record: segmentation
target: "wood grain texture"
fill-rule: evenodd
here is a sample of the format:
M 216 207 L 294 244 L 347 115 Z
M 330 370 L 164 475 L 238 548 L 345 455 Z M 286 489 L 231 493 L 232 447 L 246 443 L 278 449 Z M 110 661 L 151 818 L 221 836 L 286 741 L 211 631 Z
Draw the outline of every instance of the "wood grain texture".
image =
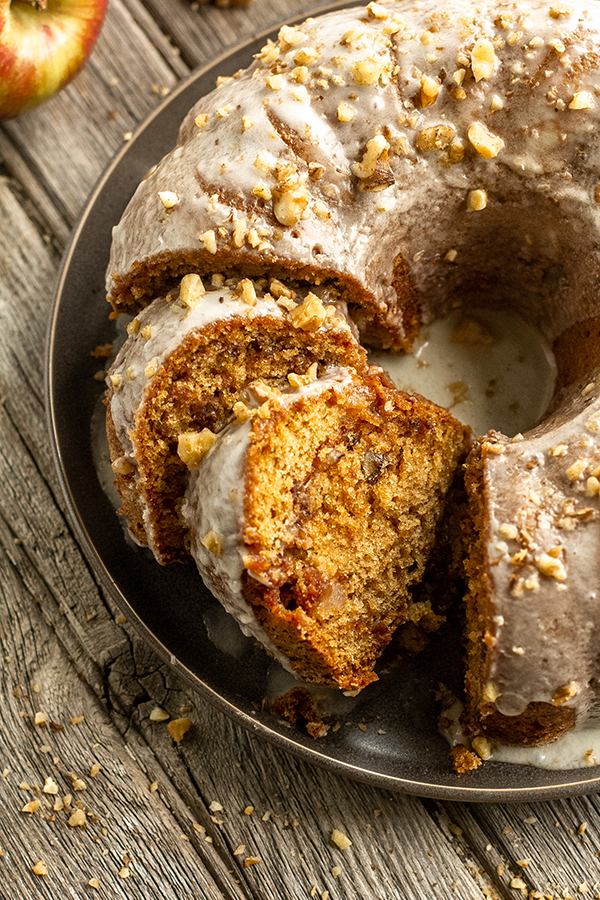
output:
M 236 900 L 373 898 L 377 900 L 600 897 L 600 805 L 596 796 L 553 803 L 474 806 L 423 801 L 352 782 L 303 763 L 262 742 L 210 707 L 144 644 L 103 595 L 70 530 L 47 437 L 43 393 L 45 335 L 62 249 L 93 185 L 123 140 L 192 66 L 208 62 L 225 49 L 288 16 L 305 12 L 314 4 L 289 0 L 256 0 L 246 9 L 224 9 L 176 0 L 111 0 L 106 24 L 92 59 L 77 80 L 45 106 L 0 128 L 0 659 L 0 898 L 201 898 Z M 149 718 L 158 706 L 172 717 L 188 716 L 193 724 L 181 743 L 173 743 L 166 724 Z M 343 831 L 353 843 L 343 852 L 330 841 L 334 828 Z M 79 808 L 86 814 L 84 828 L 68 821 Z M 53 809 L 57 799 L 71 794 L 70 809 Z M 48 874 L 35 874 L 31 868 L 41 859 Z M 40 804 L 32 813 L 20 811 L 35 800 Z

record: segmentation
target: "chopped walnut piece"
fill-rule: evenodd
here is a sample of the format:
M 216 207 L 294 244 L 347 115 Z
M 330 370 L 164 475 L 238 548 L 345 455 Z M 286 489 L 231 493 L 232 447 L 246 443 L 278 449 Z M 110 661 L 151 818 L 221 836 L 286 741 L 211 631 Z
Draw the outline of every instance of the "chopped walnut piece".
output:
M 590 476 L 587 480 L 586 485 L 586 489 L 585 493 L 587 497 L 594 497 L 600 495 L 600 480 L 594 476 Z
M 278 36 L 279 43 L 282 51 L 286 51 L 297 44 L 307 40 L 307 35 L 298 28 L 283 25 L 280 29 Z
M 471 57 L 471 67 L 476 83 L 483 79 L 489 79 L 492 75 L 494 71 L 495 59 L 495 51 L 492 42 L 486 38 L 478 38 L 473 46 Z
M 273 189 L 273 210 L 275 217 L 280 224 L 287 226 L 292 226 L 298 223 L 307 207 L 310 199 L 310 195 L 306 187 L 297 181 L 294 185 L 285 183 L 281 186 Z
M 269 75 L 266 80 L 267 85 L 270 89 L 274 91 L 280 91 L 283 85 L 283 75 L 279 74 L 274 75 Z
M 593 95 L 587 91 L 581 91 L 575 93 L 569 105 L 569 109 L 578 110 L 594 108 L 595 104 Z
M 261 862 L 260 858 L 252 856 L 251 856 L 244 858 L 244 867 L 247 868 L 254 865 L 258 864 Z
M 447 149 L 452 142 L 455 136 L 455 130 L 451 125 L 443 124 L 439 124 L 423 129 L 419 134 L 416 141 L 416 145 L 418 149 L 424 152 L 428 152 Z
M 352 164 L 352 170 L 353 174 L 362 180 L 366 180 L 375 174 L 379 160 L 384 156 L 387 161 L 387 153 L 389 149 L 389 144 L 383 135 L 377 135 L 367 142 L 366 149 L 361 162 Z
M 536 565 L 542 574 L 560 581 L 566 580 L 566 571 L 562 561 L 546 553 L 542 553 L 539 557 L 536 558 Z
M 35 799 L 30 801 L 22 807 L 21 812 L 26 813 L 32 813 L 36 812 L 39 808 L 40 804 L 39 800 Z
M 550 448 L 549 451 L 550 455 L 554 457 L 561 457 L 566 455 L 568 451 L 568 446 L 564 444 L 559 444 Z
M 372 0 L 367 6 L 367 11 L 370 16 L 377 19 L 385 20 L 389 17 L 389 13 L 387 9 L 383 6 L 377 3 Z
M 490 681 L 486 683 L 483 693 L 483 700 L 487 702 L 494 703 L 499 695 L 497 687 L 493 682 Z
M 177 451 L 178 455 L 190 470 L 199 467 L 205 456 L 218 440 L 218 436 L 209 429 L 205 428 L 199 432 L 185 432 L 179 435 Z M 161 719 L 155 719 L 157 722 Z
M 201 544 L 213 554 L 218 557 L 222 556 L 223 552 L 223 545 L 221 537 L 213 528 L 201 539 Z
M 289 373 L 287 377 L 290 385 L 294 388 L 300 388 L 300 387 L 312 384 L 317 379 L 318 363 L 316 362 L 312 364 L 304 375 L 299 375 L 295 373 Z
M 478 122 L 474 122 L 469 128 L 467 132 L 468 139 L 476 151 L 485 159 L 491 159 L 497 157 L 504 144 L 503 140 L 498 136 L 492 133 L 482 124 Z
M 165 209 L 169 209 L 173 208 L 178 205 L 179 201 L 179 197 L 175 192 L 169 191 L 159 191 L 158 196 L 162 204 Z
M 348 45 L 355 44 L 364 36 L 365 32 L 365 28 L 359 25 L 355 25 L 350 28 L 343 36 L 341 39 L 341 43 L 344 45 Z
M 42 792 L 46 794 L 57 795 L 59 788 L 55 781 L 51 777 L 47 777 L 45 781 Z
M 467 197 L 467 211 L 480 211 L 486 208 L 487 204 L 487 191 L 480 189 L 477 189 L 470 191 Z
M 262 61 L 265 66 L 269 66 L 276 61 L 279 55 L 279 46 L 270 39 L 268 39 L 267 44 L 262 47 L 258 58 Z
M 344 850 L 352 845 L 352 841 L 341 831 L 335 828 L 331 835 L 331 839 L 333 843 L 341 849 Z
M 305 66 L 297 66 L 292 70 L 289 77 L 300 84 L 304 84 L 308 80 L 309 74 L 309 69 Z
M 48 870 L 47 866 L 44 861 L 38 860 L 32 867 L 32 872 L 39 876 L 44 876 L 48 875 Z
M 183 277 L 180 284 L 180 300 L 181 304 L 189 309 L 194 309 L 198 304 L 206 292 L 202 280 L 198 274 L 190 273 Z
M 252 193 L 253 195 L 258 197 L 263 200 L 268 201 L 272 199 L 272 193 L 269 187 L 262 182 L 253 188 Z
M 471 740 L 473 748 L 481 758 L 481 759 L 486 760 L 491 757 L 492 749 L 491 745 L 488 739 L 482 736 L 477 736 Z
M 173 740 L 178 743 L 181 741 L 191 726 L 192 722 L 188 717 L 182 717 L 184 718 L 175 719 L 168 723 L 167 728 Z
M 552 696 L 552 703 L 556 706 L 562 706 L 579 693 L 579 685 L 575 682 L 571 682 L 557 689 Z
M 146 366 L 144 372 L 147 379 L 153 378 L 158 370 L 159 365 L 159 361 L 158 357 L 153 357 L 150 361 Z
M 302 85 L 298 85 L 290 89 L 290 93 L 293 99 L 299 102 L 307 103 L 309 99 L 309 95 L 307 89 Z
M 444 164 L 450 166 L 460 163 L 464 158 L 466 147 L 462 139 L 455 138 L 448 147 L 439 160 Z
M 600 431 L 600 411 L 595 413 L 586 421 L 585 426 L 587 430 L 593 433 L 596 433 Z
M 584 472 L 587 466 L 586 461 L 582 459 L 578 459 L 570 466 L 566 469 L 565 474 L 570 482 L 574 482 L 582 478 Z
M 234 405 L 232 410 L 234 415 L 239 423 L 242 423 L 248 420 L 253 414 L 252 410 L 245 404 L 241 401 L 237 401 Z
M 247 305 L 252 307 L 256 305 L 257 297 L 254 282 L 248 278 L 240 280 L 233 293 L 237 296 Z
M 216 237 L 214 230 L 209 230 L 199 235 L 200 242 L 204 244 L 205 249 L 212 254 L 216 254 L 217 250 Z
M 348 104 L 343 101 L 337 106 L 337 117 L 340 122 L 349 122 L 354 118 L 355 114 L 355 110 Z
M 305 47 L 297 51 L 293 58 L 297 66 L 307 66 L 313 63 L 318 59 L 320 54 L 316 49 L 309 47 Z
M 360 85 L 372 85 L 377 84 L 383 71 L 383 65 L 381 61 L 373 57 L 366 57 L 353 63 L 350 70 L 350 76 L 353 83 Z
M 331 218 L 331 213 L 327 206 L 321 201 L 317 201 L 314 203 L 313 210 L 314 214 L 321 220 L 326 220 Z
M 489 453 L 499 455 L 505 452 L 505 445 L 498 443 L 494 443 L 491 441 L 487 440 L 482 443 L 482 449 Z
M 326 316 L 326 310 L 320 298 L 312 292 L 309 292 L 302 303 L 290 312 L 290 317 L 295 328 L 299 328 L 304 331 L 311 332 L 317 331 L 324 323 Z
M 245 218 L 243 218 L 236 221 L 232 237 L 233 246 L 240 249 L 244 243 L 247 231 L 247 222 Z
M 86 820 L 86 815 L 84 809 L 77 808 L 73 812 L 68 821 L 69 826 L 73 828 L 78 827 L 83 828 L 85 824 Z
M 573 8 L 562 3 L 558 3 L 551 7 L 549 11 L 549 15 L 553 18 L 557 18 L 570 16 L 573 12 Z
M 427 75 L 423 74 L 420 81 L 420 91 L 419 98 L 421 107 L 424 108 L 428 107 L 434 104 L 440 89 L 440 85 L 438 80 Z
M 194 121 L 199 130 L 203 130 L 206 126 L 208 122 L 208 114 L 199 114 L 195 117 Z
M 135 470 L 135 463 L 125 456 L 121 456 L 112 462 L 111 467 L 115 474 L 124 476 L 132 474 Z
M 272 295 L 277 298 L 283 297 L 292 298 L 294 294 L 292 290 L 277 279 L 272 278 L 269 284 L 269 290 Z

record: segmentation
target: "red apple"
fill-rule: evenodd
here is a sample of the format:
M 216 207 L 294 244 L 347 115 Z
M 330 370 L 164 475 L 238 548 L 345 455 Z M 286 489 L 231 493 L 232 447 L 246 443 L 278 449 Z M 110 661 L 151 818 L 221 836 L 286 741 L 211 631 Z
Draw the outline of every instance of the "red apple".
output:
M 103 22 L 108 0 L 0 0 L 0 120 L 11 118 L 42 103 L 65 85 L 82 67 L 90 54 Z

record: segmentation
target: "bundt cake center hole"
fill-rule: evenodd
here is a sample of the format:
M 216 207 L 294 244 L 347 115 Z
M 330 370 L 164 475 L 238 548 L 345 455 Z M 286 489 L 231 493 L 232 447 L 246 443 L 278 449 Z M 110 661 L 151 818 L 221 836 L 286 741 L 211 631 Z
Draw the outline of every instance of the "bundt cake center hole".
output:
M 475 434 L 483 434 L 493 428 L 509 436 L 527 431 L 543 419 L 553 397 L 556 379 L 556 362 L 550 346 L 539 331 L 512 310 L 482 309 L 459 310 L 423 328 L 411 354 L 373 353 L 370 359 L 386 368 L 399 388 L 421 394 L 447 408 L 464 423 L 470 425 Z

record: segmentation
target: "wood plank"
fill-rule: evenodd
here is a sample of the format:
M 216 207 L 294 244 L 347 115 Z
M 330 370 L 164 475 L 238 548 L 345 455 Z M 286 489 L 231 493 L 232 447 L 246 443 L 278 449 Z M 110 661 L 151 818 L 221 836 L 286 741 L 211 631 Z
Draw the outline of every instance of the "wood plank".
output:
M 0 631 L 4 656 L 0 680 L 0 770 L 0 843 L 3 853 L 0 863 L 0 876 L 4 890 L 9 888 L 19 897 L 81 897 L 91 878 L 99 878 L 99 897 L 118 897 L 127 877 L 127 895 L 135 898 L 160 895 L 166 898 L 199 896 L 219 900 L 224 897 L 188 839 L 175 822 L 159 791 L 151 790 L 151 783 L 86 684 L 80 680 L 31 600 L 26 607 L 20 575 L 0 549 Z M 47 877 L 34 874 L 31 868 L 41 859 L 48 869 Z M 70 795 L 73 800 L 56 811 L 56 798 Z M 80 808 L 84 814 L 81 826 L 74 825 L 73 814 Z M 27 803 L 32 812 L 21 812 Z
M 160 23 L 162 29 L 171 35 L 173 42 L 181 51 L 182 56 L 190 67 L 205 65 L 225 50 L 238 44 L 291 17 L 301 17 L 326 4 L 311 0 L 273 0 L 267 3 L 262 0 L 254 0 L 248 7 L 235 9 L 224 9 L 214 5 L 201 5 L 183 0 L 144 0 L 153 18 Z
M 51 199 L 59 214 L 71 226 L 75 223 L 86 197 L 127 134 L 156 107 L 161 98 L 161 89 L 171 89 L 185 70 L 174 54 L 169 65 L 132 16 L 132 1 L 127 8 L 121 0 L 111 0 L 102 32 L 88 64 L 70 85 L 44 105 L 19 118 L 9 121 L 2 126 L 17 148 L 29 170 Z
M 505 891 L 510 893 L 513 879 L 521 879 L 531 897 L 531 891 L 558 897 L 598 896 L 600 889 L 600 806 L 597 795 L 593 796 L 543 803 L 470 806 L 445 804 L 439 807 L 448 820 L 463 832 L 456 837 L 459 843 L 466 843 L 472 848 L 477 848 L 479 861 Z
M 0 151 L 12 180 L 0 180 L 0 390 L 0 639 L 4 663 L 0 677 L 0 770 L 12 769 L 0 782 L 0 883 L 9 896 L 80 897 L 92 893 L 86 880 L 100 877 L 99 897 L 195 896 L 241 898 L 366 897 L 380 900 L 497 897 L 580 897 L 600 893 L 600 805 L 596 796 L 553 803 L 476 806 L 427 802 L 361 785 L 317 769 L 259 741 L 193 693 L 120 619 L 110 601 L 102 596 L 66 522 L 45 428 L 42 385 L 45 329 L 59 260 L 57 252 L 96 178 L 128 132 L 156 106 L 162 88 L 170 88 L 191 66 L 211 60 L 219 51 L 293 11 L 313 7 L 284 0 L 255 0 L 246 11 L 194 6 L 185 0 L 113 0 L 97 50 L 80 78 L 48 105 L 1 128 Z M 64 809 L 50 822 L 52 796 L 18 788 L 24 779 L 40 788 L 49 774 L 98 818 L 83 829 L 69 827 Z M 173 744 L 166 725 L 148 718 L 157 705 L 173 716 L 188 715 L 194 724 L 180 745 Z M 65 726 L 59 733 L 32 723 L 36 710 Z M 334 827 L 344 831 L 353 842 L 344 852 L 330 841 Z M 46 817 L 18 812 L 26 800 L 38 798 Z M 37 858 L 45 858 L 51 874 L 37 877 L 30 870 Z M 87 791 L 73 792 L 70 770 L 86 781 Z M 126 853 L 133 858 L 128 879 L 118 877 Z M 93 780 L 88 771 L 96 759 L 103 766 Z M 81 712 L 86 720 L 73 726 L 69 718 Z M 248 856 L 262 861 L 244 868 Z M 510 887 L 518 876 L 526 888 Z M 47 740 L 51 753 L 38 752 Z M 21 699 L 11 693 L 20 685 Z

